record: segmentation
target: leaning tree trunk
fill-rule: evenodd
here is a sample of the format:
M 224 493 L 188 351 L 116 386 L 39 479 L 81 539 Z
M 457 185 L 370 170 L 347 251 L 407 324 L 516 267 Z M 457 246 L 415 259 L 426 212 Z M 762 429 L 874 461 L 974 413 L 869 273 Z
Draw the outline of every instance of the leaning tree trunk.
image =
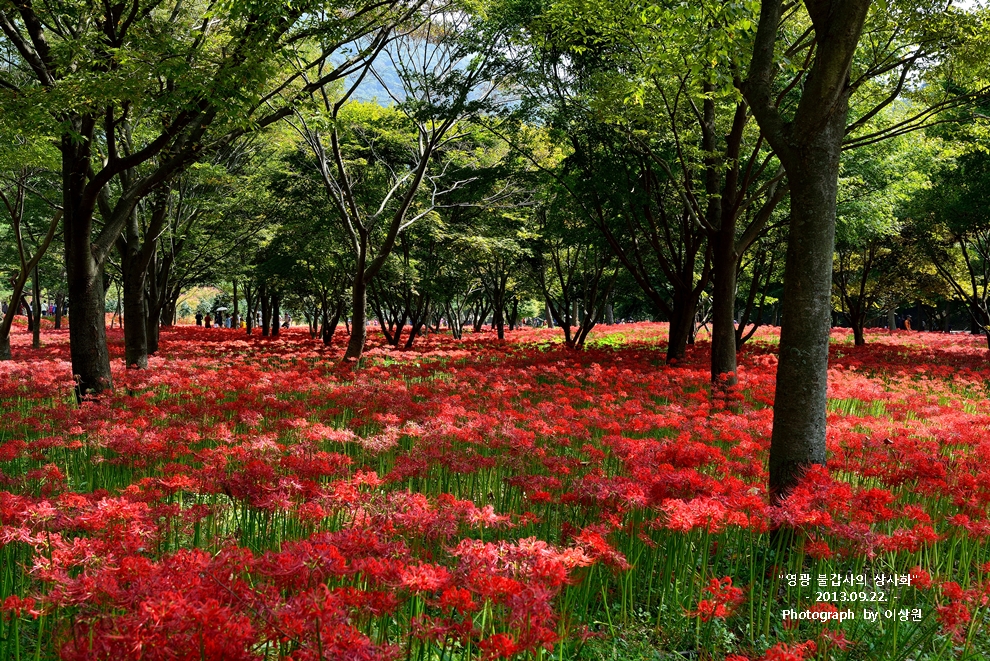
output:
M 0 323 L 0 360 L 12 360 L 10 341 L 10 331 L 12 327 L 13 321 L 19 309 L 23 290 L 26 280 L 22 278 L 17 278 L 13 284 L 13 294 L 7 311 Z
M 322 325 L 320 333 L 324 345 L 330 345 L 334 335 L 344 308 L 343 302 L 339 300 L 334 303 L 333 317 L 329 317 L 329 311 L 324 306 Z
M 837 187 L 840 147 L 845 124 L 845 113 L 836 113 L 819 136 L 798 155 L 788 172 L 791 189 L 791 214 L 784 277 L 781 330 L 769 467 L 771 499 L 777 502 L 791 490 L 808 466 L 825 464 L 826 457 L 827 366 L 832 303 L 832 275 Z

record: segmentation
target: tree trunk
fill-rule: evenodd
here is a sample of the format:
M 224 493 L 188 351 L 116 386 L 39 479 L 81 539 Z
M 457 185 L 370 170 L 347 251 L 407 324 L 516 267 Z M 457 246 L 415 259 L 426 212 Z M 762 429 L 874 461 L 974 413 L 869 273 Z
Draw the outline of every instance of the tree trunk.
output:
M 845 124 L 845 113 L 836 113 L 815 141 L 802 151 L 788 171 L 791 188 L 791 216 L 785 266 L 781 332 L 769 466 L 771 500 L 778 503 L 790 491 L 810 465 L 824 464 L 826 460 L 826 421 L 828 352 L 831 321 L 832 270 L 834 249 L 835 215 L 840 148 Z
M 320 333 L 324 345 L 330 345 L 334 335 L 344 308 L 343 302 L 338 300 L 334 303 L 333 317 L 328 319 L 329 315 L 328 310 L 324 307 L 322 328 Z
M 254 301 L 252 295 L 252 290 L 250 282 L 246 282 L 244 288 L 246 303 L 246 314 L 245 318 L 246 324 L 246 334 L 251 336 L 255 320 Z
M 668 348 L 666 358 L 667 363 L 672 364 L 682 361 L 686 354 L 686 348 L 693 329 L 697 304 L 696 297 L 689 294 L 675 293 L 671 318 L 670 320 Z
M 553 323 L 554 325 L 553 319 L 549 305 L 550 304 L 546 304 L 545 309 L 545 318 L 546 324 L 548 328 L 553 328 Z
M 276 338 L 279 334 L 280 324 L 280 295 L 276 292 L 272 294 L 271 313 L 272 317 L 271 324 L 271 336 Z
M 22 278 L 17 278 L 13 284 L 13 292 L 7 312 L 0 323 L 0 360 L 12 360 L 9 335 L 12 327 L 13 321 L 19 309 L 24 285 L 26 284 L 26 280 Z
M 69 330 L 72 373 L 76 382 L 76 396 L 80 401 L 89 395 L 97 395 L 113 388 L 113 383 L 106 337 L 104 278 L 102 264 L 98 263 L 91 248 L 92 210 L 84 208 L 82 197 L 88 170 L 88 155 L 84 158 L 73 158 L 76 151 L 88 151 L 88 141 L 82 146 L 73 144 L 74 140 L 68 137 L 62 139 L 63 162 L 63 190 L 65 259 L 71 315 Z
M 158 253 L 156 245 L 152 252 L 151 258 L 145 271 L 145 283 L 146 287 L 145 300 L 145 320 L 147 341 L 148 347 L 147 351 L 150 356 L 157 353 L 159 348 L 160 330 L 162 323 L 163 302 L 161 289 L 158 280 Z
M 56 304 L 54 326 L 55 330 L 59 330 L 62 328 L 63 312 L 64 314 L 65 297 L 63 293 L 60 292 L 56 294 L 55 300 Z
M 363 273 L 363 264 L 358 265 L 352 287 L 352 310 L 351 333 L 343 360 L 359 360 L 362 355 L 367 333 L 366 325 L 367 305 L 367 284 L 364 280 Z
M 262 322 L 261 327 L 262 336 L 265 337 L 269 336 L 271 319 L 271 302 L 266 283 L 262 282 L 259 288 L 259 292 Z
M 68 295 L 72 308 L 69 332 L 72 373 L 76 384 L 76 396 L 79 401 L 91 394 L 96 395 L 113 388 L 112 376 L 106 339 L 105 298 L 103 265 L 94 253 L 91 233 L 95 201 L 88 200 L 84 194 L 90 169 L 91 146 L 95 123 L 92 117 L 78 116 L 71 119 L 71 130 L 66 131 L 61 140 L 63 228 Z
M 854 334 L 854 346 L 865 346 L 865 337 L 864 330 L 866 313 L 858 310 L 850 312 L 849 320 Z
M 33 306 L 27 303 L 26 296 L 22 295 L 23 307 L 24 305 L 27 321 L 27 330 L 33 334 L 35 326 L 34 319 L 34 310 Z M 975 321 L 971 323 L 975 329 Z
M 77 237 L 67 226 L 66 231 L 66 243 L 71 245 L 66 251 L 66 256 L 69 287 L 69 297 L 72 307 L 69 329 L 72 370 L 76 381 L 76 391 L 78 399 L 111 390 L 113 386 L 106 340 L 105 299 L 101 269 L 88 250 L 76 249 L 74 244 L 80 241 L 88 242 L 89 236 Z M 66 213 L 67 221 L 71 212 Z
M 505 336 L 505 327 L 503 315 L 503 307 L 500 300 L 494 305 L 493 324 L 497 331 L 497 338 L 500 340 L 504 340 Z
M 509 330 L 512 331 L 516 329 L 518 317 L 518 305 L 519 301 L 517 296 L 513 296 L 513 298 L 511 306 L 511 310 L 509 314 Z
M 145 302 L 145 286 L 146 272 L 142 265 L 140 233 L 136 208 L 131 214 L 126 227 L 124 240 L 120 244 L 123 290 L 123 318 L 125 353 L 125 364 L 127 368 L 140 369 L 148 369 L 148 341 Z
M 32 295 L 35 321 L 32 333 L 32 349 L 41 349 L 40 333 L 41 321 L 41 298 L 40 273 L 37 263 L 33 270 L 32 287 L 33 291 Z
M 737 345 L 734 321 L 738 259 L 735 248 L 734 225 L 732 231 L 720 231 L 714 236 L 713 257 L 713 279 L 712 310 L 711 375 L 712 382 L 729 386 L 734 385 L 737 381 Z
M 233 293 L 233 309 L 232 328 L 239 328 L 239 312 L 237 288 L 237 281 L 235 277 L 232 281 Z
M 888 330 L 892 332 L 896 329 L 896 312 L 893 308 L 888 311 Z

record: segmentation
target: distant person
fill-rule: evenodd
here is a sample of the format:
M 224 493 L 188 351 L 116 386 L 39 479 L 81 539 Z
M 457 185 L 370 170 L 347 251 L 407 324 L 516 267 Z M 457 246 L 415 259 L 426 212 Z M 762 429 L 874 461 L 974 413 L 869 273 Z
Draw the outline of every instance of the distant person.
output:
M 907 332 L 912 330 L 911 323 L 911 316 L 907 315 L 904 320 L 904 328 Z
M 212 319 L 209 313 L 207 313 L 204 318 L 204 320 L 205 328 L 210 329 L 212 326 Z
M 291 319 L 291 315 L 287 312 L 283 315 L 283 319 L 282 328 L 286 328 L 286 329 L 290 327 Z
M 195 316 L 195 321 L 197 326 L 202 326 L 203 324 L 204 316 L 201 312 L 197 312 Z

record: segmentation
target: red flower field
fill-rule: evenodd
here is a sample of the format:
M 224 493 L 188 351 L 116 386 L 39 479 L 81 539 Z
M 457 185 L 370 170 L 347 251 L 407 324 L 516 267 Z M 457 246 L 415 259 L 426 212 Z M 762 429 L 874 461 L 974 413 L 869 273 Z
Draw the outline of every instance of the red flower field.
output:
M 147 371 L 123 371 L 121 336 L 112 334 L 117 392 L 101 401 L 73 404 L 66 331 L 45 331 L 46 348 L 31 351 L 22 328 L 13 336 L 16 361 L 0 366 L 0 659 L 109 660 L 623 658 L 688 659 L 982 659 L 990 657 L 987 613 L 990 596 L 990 361 L 981 336 L 879 332 L 858 348 L 842 329 L 834 332 L 830 375 L 829 466 L 809 473 L 782 508 L 767 505 L 765 461 L 772 419 L 776 337 L 763 331 L 743 349 L 738 389 L 711 394 L 705 341 L 691 347 L 684 365 L 663 365 L 663 325 L 600 326 L 583 352 L 565 350 L 552 330 L 515 330 L 504 343 L 484 333 L 459 341 L 432 335 L 413 351 L 373 348 L 358 371 L 339 363 L 342 344 L 327 348 L 297 329 L 275 338 L 246 337 L 242 331 L 179 327 L 163 331 L 160 351 Z

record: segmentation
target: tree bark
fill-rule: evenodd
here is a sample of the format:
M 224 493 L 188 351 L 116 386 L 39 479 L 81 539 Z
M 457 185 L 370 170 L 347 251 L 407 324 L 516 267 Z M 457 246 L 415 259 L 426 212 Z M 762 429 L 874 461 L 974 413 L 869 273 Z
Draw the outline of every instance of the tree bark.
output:
M 262 321 L 261 330 L 263 337 L 268 337 L 270 332 L 271 314 L 271 299 L 268 293 L 267 284 L 263 281 L 259 287 L 259 292 Z
M 834 243 L 836 199 L 840 148 L 845 126 L 845 113 L 836 113 L 821 136 L 804 150 L 798 160 L 788 171 L 791 188 L 791 219 L 785 265 L 780 348 L 774 405 L 774 417 L 769 464 L 771 496 L 776 500 L 783 498 L 792 489 L 808 466 L 826 462 L 826 425 L 828 349 L 831 324 L 831 290 Z
M 255 320 L 255 311 L 254 300 L 250 281 L 245 282 L 244 288 L 246 303 L 246 315 L 245 319 L 246 323 L 246 334 L 251 336 Z
M 32 285 L 32 305 L 34 313 L 34 326 L 32 330 L 32 349 L 41 349 L 40 333 L 41 327 L 41 292 L 39 267 L 36 263 L 33 270 Z
M 23 307 L 24 305 L 27 321 L 27 330 L 33 334 L 35 328 L 34 317 L 34 308 L 27 302 L 26 297 L 22 295 Z M 972 328 L 976 329 L 975 320 L 972 323 Z M 975 329 L 972 333 L 976 334 Z
M 76 384 L 76 396 L 80 401 L 90 395 L 97 395 L 113 388 L 113 383 L 106 337 L 105 302 L 103 267 L 94 254 L 91 233 L 94 209 L 83 201 L 89 165 L 89 149 L 92 124 L 87 119 L 84 126 L 76 127 L 82 138 L 77 140 L 67 135 L 61 141 L 62 163 L 64 246 L 69 299 L 72 307 L 69 330 L 72 373 Z
M 864 328 L 865 324 L 865 311 L 855 310 L 857 311 L 851 311 L 849 320 L 854 334 L 854 346 L 865 346 L 865 340 Z
M 272 295 L 272 302 L 271 306 L 272 310 L 271 331 L 271 336 L 275 337 L 279 336 L 281 322 L 280 319 L 280 296 L 278 292 L 274 292 Z
M 64 293 L 60 292 L 55 296 L 56 307 L 54 325 L 55 330 L 59 330 L 62 328 L 62 324 L 65 302 L 65 297 Z
M 145 289 L 146 271 L 142 262 L 140 234 L 136 209 L 131 214 L 126 226 L 124 239 L 120 244 L 122 276 L 123 282 L 123 297 L 125 364 L 128 369 L 148 369 L 148 341 L 145 299 Z
M 364 269 L 363 264 L 359 264 L 355 274 L 352 289 L 352 310 L 351 333 L 343 360 L 359 360 L 362 355 L 367 333 L 366 325 L 367 307 L 367 285 L 363 276 Z
M 872 0 L 805 0 L 815 39 L 814 59 L 804 81 L 799 102 L 790 122 L 779 112 L 773 82 L 779 66 L 775 52 L 783 9 L 782 0 L 762 0 L 749 75 L 741 88 L 765 136 L 783 165 L 790 183 L 791 215 L 785 266 L 781 332 L 769 464 L 769 490 L 772 503 L 778 504 L 788 495 L 808 467 L 826 462 L 826 419 L 828 351 L 830 325 L 836 202 L 840 156 L 852 88 L 849 79 L 851 64 Z
M 686 295 L 682 293 L 675 292 L 669 328 L 668 348 L 665 361 L 670 364 L 681 362 L 685 358 L 687 345 L 693 330 L 697 303 L 697 296 L 692 294 Z
M 731 231 L 718 231 L 713 238 L 713 267 L 711 377 L 713 383 L 729 386 L 737 383 L 737 351 L 736 332 L 734 321 L 738 259 L 738 255 L 735 248 L 734 223 Z

